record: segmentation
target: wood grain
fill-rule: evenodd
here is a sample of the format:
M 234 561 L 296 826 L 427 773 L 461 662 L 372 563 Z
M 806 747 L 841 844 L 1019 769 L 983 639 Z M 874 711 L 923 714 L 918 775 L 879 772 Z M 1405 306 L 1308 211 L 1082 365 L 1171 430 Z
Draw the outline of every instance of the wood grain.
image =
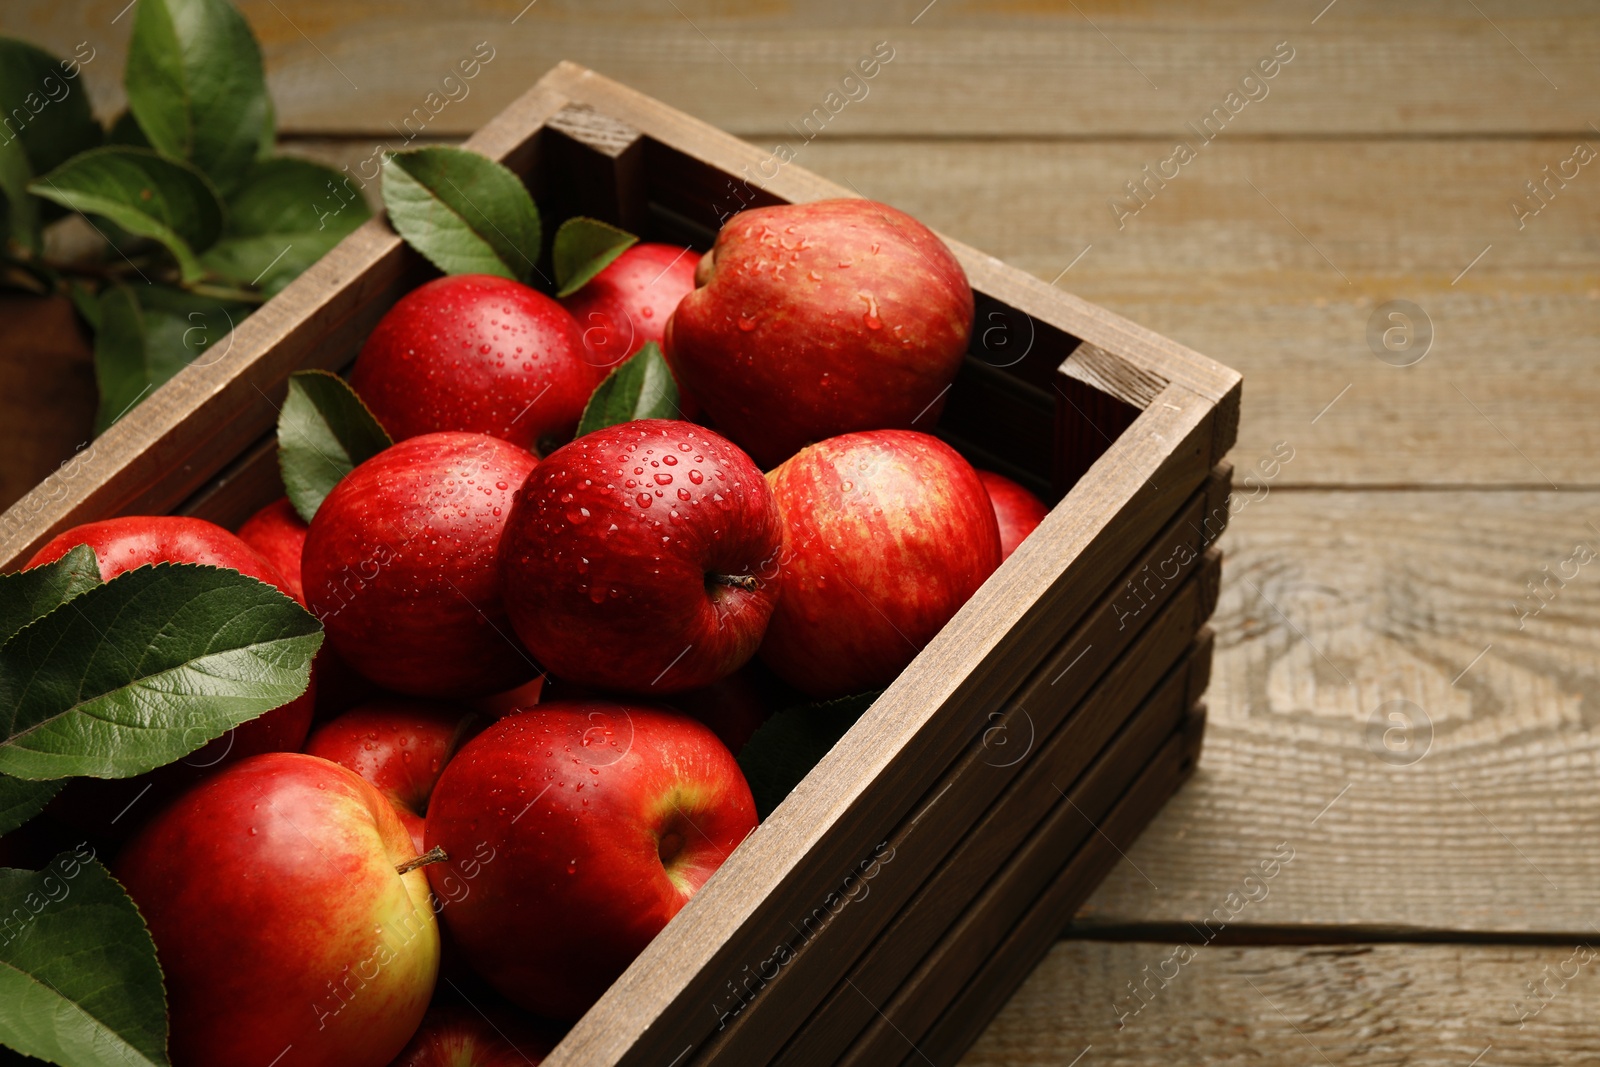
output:
M 242 0 L 241 5 L 263 44 L 281 123 L 295 131 L 369 132 L 388 137 L 426 100 L 483 42 L 495 57 L 429 120 L 430 131 L 460 135 L 477 128 L 557 60 L 571 59 L 613 75 L 736 133 L 786 137 L 883 40 L 895 57 L 833 117 L 822 136 L 1169 136 L 1215 107 L 1278 42 L 1288 41 L 1295 57 L 1233 121 L 1248 135 L 1526 133 L 1582 130 L 1600 80 L 1591 58 L 1600 46 L 1600 18 L 1576 1 L 1384 4 L 1381 0 L 1343 0 L 1325 12 L 1326 0 L 1267 5 L 1234 0 L 1207 4 L 1018 0 L 999 5 L 970 0 L 903 0 L 881 5 L 690 0 L 669 4 L 494 0 L 321 3 L 316 0 Z M 100 53 L 85 73 L 95 100 L 104 110 L 121 106 L 121 59 L 131 17 L 117 17 L 127 0 L 14 0 L 5 10 L 5 30 L 64 52 L 88 38 Z
M 1156 970 L 1172 953 L 1174 944 L 1071 941 L 1059 942 L 965 1057 L 961 1067 L 1064 1067 L 1082 1054 L 1081 1064 L 1161 1067 L 1178 1062 L 1238 1066 L 1268 1063 L 1465 1067 L 1469 1064 L 1535 1067 L 1593 1062 L 1600 1049 L 1594 1021 L 1600 1002 L 1595 961 L 1574 943 L 1539 947 L 1375 944 L 1285 947 L 1203 946 L 1165 987 L 1153 980 L 1148 1005 L 1119 1030 L 1114 997 Z
M 1591 934 L 1600 900 L 1600 794 L 1594 785 L 1600 760 L 1600 626 L 1600 559 L 1585 564 L 1575 547 L 1600 548 L 1600 493 L 1351 492 L 1281 491 L 1260 480 L 1261 489 L 1238 482 L 1233 520 L 1221 543 L 1229 559 L 1215 626 L 1218 649 L 1209 693 L 1210 735 L 1198 773 L 1129 854 L 1158 890 L 1127 864 L 1117 869 L 1079 917 L 1080 928 L 1201 922 L 1218 908 L 1247 870 L 1285 841 L 1297 853 L 1266 899 L 1238 921 L 1272 928 L 1353 926 L 1396 931 L 1530 932 L 1573 937 Z M 1545 575 L 1575 574 L 1563 587 Z M 1528 596 L 1528 582 L 1536 582 L 1544 600 Z M 1415 727 L 1386 716 L 1406 711 Z

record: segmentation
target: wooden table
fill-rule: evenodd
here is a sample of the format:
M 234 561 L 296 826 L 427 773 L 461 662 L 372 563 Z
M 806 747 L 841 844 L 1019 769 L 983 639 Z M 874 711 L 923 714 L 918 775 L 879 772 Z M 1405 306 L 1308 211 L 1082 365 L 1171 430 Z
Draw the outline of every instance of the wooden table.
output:
M 1539 1064 L 1600 1059 L 1600 962 L 1587 944 L 1600 939 L 1600 474 L 1600 163 L 1600 76 L 1600 12 L 1577 2 L 1314 0 L 1293 3 L 913 2 L 491 2 L 242 0 L 266 48 L 280 121 L 302 153 L 353 161 L 386 139 L 481 41 L 495 51 L 468 95 L 429 118 L 424 138 L 459 139 L 560 57 L 576 59 L 755 141 L 800 144 L 803 164 L 1241 369 L 1246 378 L 1236 513 L 1229 531 L 1208 747 L 1198 775 L 1161 816 L 963 1062 L 971 1064 L 1172 1063 Z M 87 36 L 99 51 L 85 76 L 101 110 L 118 108 L 125 0 L 12 0 L 2 30 L 66 51 Z M 796 130 L 833 90 L 855 93 L 812 141 Z M 865 88 L 840 83 L 881 41 L 894 56 Z M 1273 455 L 1292 455 L 1273 478 L 1244 476 Z M 1271 80 L 1240 81 L 1276 52 Z M 1391 320 L 1397 299 L 1421 309 Z

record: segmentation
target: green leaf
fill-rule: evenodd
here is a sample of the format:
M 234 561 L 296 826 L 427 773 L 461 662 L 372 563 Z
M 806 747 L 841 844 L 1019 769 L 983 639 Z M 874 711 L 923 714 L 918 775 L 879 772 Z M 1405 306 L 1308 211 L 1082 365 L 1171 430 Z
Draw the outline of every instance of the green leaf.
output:
M 392 445 L 392 439 L 349 385 L 336 375 L 322 371 L 303 371 L 292 374 L 278 424 L 280 470 L 289 500 L 303 519 L 309 523 L 323 500 L 338 482 L 358 465 Z
M 45 173 L 75 155 L 101 144 L 102 130 L 93 117 L 86 89 L 79 77 L 81 66 L 76 60 L 60 60 L 26 42 L 0 36 L 0 114 L 5 118 L 0 137 L 20 140 L 33 174 Z
M 874 702 L 881 690 L 786 709 L 773 715 L 759 727 L 736 757 L 750 786 L 760 820 L 766 818 Z
M 539 254 L 541 234 L 538 212 L 527 189 L 514 173 L 484 156 L 458 148 L 430 147 L 393 154 L 384 162 L 382 193 L 392 227 L 414 248 L 446 274 L 485 273 L 523 281 L 532 275 Z
M 633 420 L 658 418 L 679 419 L 683 418 L 679 405 L 680 396 L 673 376 L 655 342 L 647 342 L 638 352 L 611 371 L 592 394 L 583 412 L 576 433 L 579 437 L 599 429 Z
M 31 781 L 0 775 L 0 835 L 7 834 L 26 823 L 41 812 L 44 808 L 65 785 L 65 780 L 46 781 Z
M 300 158 L 280 157 L 258 164 L 228 202 L 229 215 L 222 239 L 201 258 L 204 266 L 239 285 L 256 285 L 274 295 L 372 215 L 366 201 L 341 172 Z
M 167 1067 L 166 999 L 154 944 L 134 902 L 85 845 L 75 852 L 59 854 L 42 872 L 0 868 L 0 974 L 0 1042 L 27 1055 L 71 1067 Z
M 0 232 L 0 249 L 3 249 L 4 239 L 8 238 L 30 252 L 37 253 L 42 247 L 40 201 L 27 191 L 33 174 L 20 140 L 14 138 L 0 145 L 0 201 L 4 208 L 4 228 Z
M 580 216 L 568 219 L 559 227 L 553 241 L 552 257 L 559 298 L 571 295 L 617 258 L 620 254 L 639 240 L 637 236 L 598 220 Z
M 260 50 L 245 19 L 228 0 L 142 0 L 135 14 L 124 79 L 130 110 L 153 146 L 166 157 L 192 162 L 226 194 L 237 188 L 256 159 L 263 140 L 272 137 L 272 116 Z
M 179 758 L 230 729 L 300 696 L 307 686 L 311 660 L 322 640 L 320 624 L 294 601 L 271 586 L 231 570 L 187 564 L 164 564 L 136 568 L 84 593 L 15 634 L 0 647 L 0 773 L 33 780 L 83 775 L 116 779 L 140 774 Z
M 29 189 L 37 195 L 77 211 L 102 216 L 131 233 L 159 241 L 175 256 L 185 282 L 197 280 L 204 274 L 195 252 L 214 244 L 222 230 L 223 210 L 212 187 L 202 174 L 186 164 L 161 157 L 154 151 L 128 147 L 104 147 L 78 155 L 30 184 Z
M 101 292 L 98 305 L 99 322 L 95 333 L 95 367 L 100 396 L 95 429 L 100 433 L 189 364 L 217 361 L 228 352 L 230 330 L 249 313 L 251 307 L 153 285 L 130 287 L 112 285 Z
M 98 295 L 83 282 L 77 279 L 69 278 L 66 282 L 66 292 L 75 309 L 89 327 L 92 334 L 99 329 L 100 319 L 100 307 Z
M 47 614 L 67 601 L 101 584 L 100 572 L 95 552 L 87 545 L 77 545 L 55 562 L 26 570 L 0 576 L 0 642 L 6 640 L 34 620 Z
M 101 433 L 150 392 L 150 376 L 146 356 L 146 342 L 143 315 L 131 291 L 125 287 L 113 285 L 103 290 L 98 299 L 97 325 L 94 340 L 94 358 L 99 400 L 95 423 L 96 434 Z

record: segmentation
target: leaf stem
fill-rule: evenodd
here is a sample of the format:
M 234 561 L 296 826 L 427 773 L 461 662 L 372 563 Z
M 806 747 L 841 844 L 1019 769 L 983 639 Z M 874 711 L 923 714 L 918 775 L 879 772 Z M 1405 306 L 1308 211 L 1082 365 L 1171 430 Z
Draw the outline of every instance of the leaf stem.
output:
M 184 287 L 191 293 L 201 296 L 252 304 L 262 304 L 269 298 L 266 294 L 239 288 L 207 283 L 193 283 Z
M 441 846 L 435 846 L 427 852 L 396 865 L 397 874 L 404 875 L 411 871 L 434 863 L 446 861 L 448 858 L 446 853 Z

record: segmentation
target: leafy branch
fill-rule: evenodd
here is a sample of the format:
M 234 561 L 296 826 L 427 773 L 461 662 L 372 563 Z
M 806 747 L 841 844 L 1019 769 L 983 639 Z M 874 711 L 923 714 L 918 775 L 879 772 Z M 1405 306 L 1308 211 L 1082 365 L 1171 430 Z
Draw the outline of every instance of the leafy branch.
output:
M 0 133 L 0 284 L 71 296 L 95 335 L 96 374 L 101 393 L 99 431 L 184 367 L 223 358 L 226 333 L 367 219 L 371 210 L 343 173 L 307 160 L 274 155 L 275 127 L 259 47 L 244 17 L 226 0 L 144 0 L 134 15 L 124 80 L 129 108 L 106 130 L 95 119 L 80 74 L 95 52 L 62 59 L 22 41 L 0 37 L 0 109 L 13 120 Z M 97 248 L 67 261 L 48 252 L 47 228 L 73 214 L 84 217 L 100 237 Z

